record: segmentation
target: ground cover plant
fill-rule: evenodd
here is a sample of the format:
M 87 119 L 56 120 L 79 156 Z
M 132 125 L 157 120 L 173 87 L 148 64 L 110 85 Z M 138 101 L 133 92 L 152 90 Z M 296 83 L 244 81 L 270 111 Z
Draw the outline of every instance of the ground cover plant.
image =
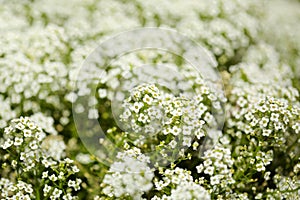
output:
M 293 200 L 300 199 L 300 39 L 300 2 L 296 0 L 215 0 L 163 1 L 67 0 L 0 0 L 0 191 L 0 199 L 92 199 L 96 200 L 113 199 L 141 200 L 244 199 Z

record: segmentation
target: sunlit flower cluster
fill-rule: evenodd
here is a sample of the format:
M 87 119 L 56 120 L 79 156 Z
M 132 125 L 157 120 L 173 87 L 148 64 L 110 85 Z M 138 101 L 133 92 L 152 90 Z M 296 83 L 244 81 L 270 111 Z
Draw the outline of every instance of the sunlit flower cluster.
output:
M 155 195 L 152 199 L 153 200 L 160 200 L 165 199 L 169 200 L 174 199 L 174 200 L 185 199 L 189 200 L 194 199 L 199 199 L 210 200 L 211 198 L 208 191 L 198 183 L 195 181 L 191 175 L 191 171 L 185 170 L 181 168 L 177 167 L 174 169 L 167 169 L 163 171 L 161 169 L 160 173 L 162 174 L 162 179 L 160 180 L 156 179 L 154 180 L 155 186 L 155 190 L 157 190 L 159 194 Z M 167 191 L 165 192 L 162 191 Z
M 121 121 L 126 123 L 130 128 L 129 132 L 132 131 L 138 135 L 135 139 L 136 145 L 143 145 L 147 139 L 151 138 L 160 141 L 159 137 L 166 137 L 164 144 L 172 149 L 179 149 L 183 147 L 188 147 L 195 146 L 197 149 L 197 140 L 193 145 L 192 142 L 194 139 L 199 140 L 206 135 L 206 129 L 209 127 L 215 127 L 217 123 L 212 111 L 213 109 L 217 110 L 221 110 L 221 105 L 217 98 L 210 90 L 207 86 L 200 87 L 200 93 L 191 99 L 183 95 L 178 97 L 161 91 L 154 85 L 140 85 L 131 91 L 131 96 L 125 100 L 123 105 L 124 111 L 121 115 Z M 214 108 L 209 108 L 210 105 Z M 130 134 L 131 137 L 134 134 Z M 140 134 L 145 133 L 146 135 Z
M 230 149 L 227 149 L 217 145 L 216 147 L 211 150 L 205 151 L 204 156 L 201 158 L 205 161 L 201 164 L 196 167 L 198 173 L 204 175 L 202 174 L 209 176 L 209 183 L 207 187 L 209 188 L 215 193 L 219 194 L 217 198 L 221 198 L 223 194 L 223 198 L 229 197 L 228 193 L 229 194 L 232 193 L 229 186 L 227 185 L 231 185 L 235 183 L 235 181 L 232 176 L 233 164 L 233 158 L 232 160 Z
M 54 154 L 55 143 L 65 146 L 64 142 L 57 139 L 52 136 L 47 136 L 45 132 L 34 122 L 30 118 L 22 117 L 11 121 L 11 125 L 4 129 L 4 135 L 1 141 L 0 151 L 4 155 L 2 159 L 1 157 L 3 172 L 0 173 L 3 178 L 3 196 L 1 197 L 7 197 L 8 199 L 16 197 L 30 199 L 31 197 L 57 199 L 76 199 L 72 192 L 80 190 L 81 179 L 72 177 L 80 171 L 77 166 L 73 164 L 74 161 L 68 158 L 64 158 L 64 149 L 57 151 L 57 154 Z M 29 176 L 35 176 L 35 180 L 27 180 Z M 34 190 L 31 186 L 34 185 Z M 5 186 L 12 185 L 9 187 Z
M 34 196 L 32 185 L 26 183 L 22 181 L 17 181 L 19 182 L 15 183 L 10 182 L 10 180 L 5 178 L 1 178 L 0 181 L 1 197 L 7 199 L 20 199 L 29 200 L 36 197 Z

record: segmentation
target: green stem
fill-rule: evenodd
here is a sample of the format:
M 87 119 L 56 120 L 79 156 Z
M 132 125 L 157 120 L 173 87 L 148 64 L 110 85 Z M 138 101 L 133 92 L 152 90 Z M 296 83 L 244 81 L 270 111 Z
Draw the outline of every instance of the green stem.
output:
M 36 200 L 40 200 L 41 199 L 40 194 L 40 184 L 38 182 L 38 174 L 36 169 L 34 172 L 35 180 L 35 184 L 36 196 Z

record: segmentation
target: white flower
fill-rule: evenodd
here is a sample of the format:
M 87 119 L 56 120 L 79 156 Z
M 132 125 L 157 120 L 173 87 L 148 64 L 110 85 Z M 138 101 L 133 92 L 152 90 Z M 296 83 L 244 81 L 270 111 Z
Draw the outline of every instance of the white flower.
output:
M 67 194 L 63 196 L 63 200 L 72 200 L 76 198 L 74 197 L 69 193 L 67 193 Z
M 277 113 L 271 113 L 271 115 L 270 120 L 274 122 L 278 122 L 279 118 L 279 114 Z
M 272 132 L 272 130 L 267 129 L 263 129 L 262 135 L 264 136 L 268 136 L 266 137 L 270 136 L 270 135 Z
M 179 126 L 175 126 L 171 128 L 170 133 L 174 135 L 175 136 L 179 135 L 180 131 L 181 133 L 181 128 L 177 127 Z
M 203 129 L 197 129 L 196 131 L 195 129 L 195 134 L 197 138 L 198 139 L 199 139 L 205 136 L 205 133 Z
M 242 97 L 240 97 L 237 101 L 237 105 L 239 105 L 241 107 L 246 107 L 244 106 L 248 103 L 247 100 L 246 100 Z
M 80 171 L 78 167 L 75 165 L 73 167 L 72 165 L 72 170 L 75 174 L 76 173 Z
M 139 158 L 144 157 L 142 160 L 147 160 L 150 158 L 147 158 L 141 154 L 139 149 L 132 149 L 127 151 L 119 153 L 117 157 L 120 159 L 120 162 L 115 162 L 111 165 L 110 169 L 110 173 L 106 174 L 103 181 L 107 186 L 102 190 L 106 195 L 110 195 L 112 197 L 119 197 L 123 195 L 129 195 L 137 199 L 141 199 L 143 192 L 149 191 L 152 187 L 152 179 L 154 176 L 153 172 L 151 171 L 146 162 L 140 160 Z M 78 181 L 77 185 L 80 183 Z
M 143 101 L 149 105 L 151 105 L 152 101 L 153 103 L 153 98 L 151 97 L 147 94 L 143 97 Z
M 210 167 L 207 167 L 204 171 L 205 174 L 212 175 L 214 174 L 214 167 L 212 166 L 208 166 Z
M 271 172 L 267 171 L 269 172 L 265 172 L 264 177 L 264 179 L 268 181 L 269 179 L 270 181 L 270 176 Z
M 24 132 L 24 137 L 31 137 L 32 135 L 32 131 L 28 129 L 25 129 Z
M 197 173 L 202 173 L 204 168 L 202 164 L 201 164 L 196 167 L 197 171 Z
M 185 146 L 186 146 L 190 147 L 191 145 L 192 139 L 189 137 L 183 137 L 183 143 L 181 143 Z
M 210 184 L 215 185 L 219 184 L 220 182 L 219 176 L 217 175 L 215 176 L 210 177 Z
M 200 111 L 199 116 L 200 118 L 204 112 L 208 109 L 207 106 L 206 106 L 202 103 L 200 103 L 198 107 L 199 111 Z
M 14 169 L 17 165 L 17 161 L 15 160 L 14 159 L 11 163 L 11 164 Z
M 274 112 L 277 111 L 278 111 L 278 105 L 276 104 L 270 104 L 270 111 Z
M 68 164 L 72 164 L 74 161 L 69 158 L 65 158 L 64 161 Z
M 42 163 L 46 168 L 47 168 L 51 166 L 52 165 L 56 164 L 56 162 L 51 162 L 50 160 L 44 159 L 43 158 Z
M 125 110 L 120 117 L 126 120 L 127 119 L 131 116 L 131 113 L 129 109 L 125 109 Z
M 76 182 L 73 180 L 69 180 L 68 183 L 68 187 L 75 187 Z
M 143 114 L 144 113 L 141 113 L 138 118 L 138 121 L 144 123 L 144 124 L 148 122 L 149 122 L 149 117 L 148 116 Z
M 223 156 L 223 153 L 222 153 L 218 151 L 217 151 L 213 153 L 212 156 L 213 157 L 214 157 L 218 160 L 222 160 Z
M 259 171 L 265 171 L 266 168 L 265 167 L 261 161 L 260 163 L 256 164 L 256 167 L 257 171 L 261 172 Z
M 59 172 L 58 179 L 63 179 L 64 177 L 64 173 L 63 172 Z
M 16 136 L 14 143 L 15 146 L 20 146 L 23 142 L 23 138 L 17 137 Z
M 170 147 L 174 149 L 176 147 L 177 143 L 175 140 L 172 140 L 169 144 Z
M 269 109 L 268 108 L 265 104 L 263 106 L 259 107 L 260 112 L 264 113 L 265 112 Z
M 68 94 L 65 96 L 65 99 L 72 103 L 75 103 L 78 97 L 78 95 L 76 93 L 72 92 Z
M 250 112 L 249 112 L 245 115 L 245 119 L 248 121 L 251 121 L 254 117 L 254 115 Z
M 82 182 L 82 180 L 78 178 L 76 178 L 76 183 L 74 189 L 76 191 L 80 190 L 80 185 Z
M 204 119 L 208 124 L 211 124 L 212 123 L 214 119 L 213 115 L 209 114 L 211 113 L 206 113 Z
M 45 138 L 46 134 L 42 132 L 36 132 L 35 134 L 35 138 L 39 141 L 41 141 Z
M 192 132 L 193 128 L 189 126 L 184 126 L 182 129 L 183 136 L 184 135 L 190 135 Z
M 102 88 L 101 87 L 98 91 L 99 97 L 102 98 L 106 98 L 107 96 L 107 90 Z
M 251 127 L 252 126 L 246 125 L 245 126 L 244 130 L 246 134 L 250 134 L 253 130 Z
M 208 87 L 204 86 L 202 86 L 201 89 L 201 93 L 205 94 L 209 94 L 210 91 Z
M 192 182 L 190 183 L 186 183 L 182 182 L 184 183 L 180 183 L 176 188 L 171 191 L 171 194 L 170 199 L 189 199 L 189 200 L 193 199 L 197 199 L 210 200 L 210 194 L 201 186 Z
M 203 163 L 205 167 L 207 167 L 211 165 L 212 163 L 213 162 L 209 159 L 206 159 Z
M 263 117 L 260 122 L 260 125 L 263 127 L 267 127 L 269 120 L 269 118 L 265 117 Z
M 49 175 L 49 179 L 54 182 L 58 179 L 57 178 L 53 173 L 50 177 Z
M 255 198 L 256 199 L 262 199 L 263 195 L 264 194 L 260 193 L 256 195 Z
M 250 124 L 252 127 L 255 127 L 256 125 L 259 121 L 258 119 L 254 118 L 253 118 Z
M 192 146 L 194 151 L 196 151 L 199 145 L 200 144 L 196 141 L 195 141 Z
M 184 113 L 183 112 L 181 108 L 179 108 L 172 110 L 171 113 L 173 116 L 180 116 Z
M 98 110 L 96 109 L 90 109 L 88 114 L 88 118 L 91 119 L 97 119 L 99 117 Z
M 134 111 L 136 113 L 138 113 L 140 110 L 144 105 L 142 102 L 136 102 L 133 104 L 134 105 L 129 108 Z
M 300 123 L 295 123 L 292 127 L 295 131 L 295 132 L 297 135 L 300 131 Z
M 14 142 L 10 139 L 9 138 L 3 143 L 5 144 L 1 145 L 1 148 L 6 149 L 13 145 Z
M 42 173 L 42 178 L 44 179 L 48 177 L 48 171 Z
M 33 122 L 29 122 L 28 124 L 27 122 L 27 126 L 32 130 L 36 128 L 36 126 Z
M 43 189 L 44 195 L 45 196 L 47 196 L 50 191 L 52 188 L 52 187 L 46 184 L 45 185 Z
M 62 193 L 62 190 L 60 190 L 56 188 L 55 188 L 53 192 L 52 191 L 52 196 L 49 198 L 54 199 L 58 199 Z
M 196 95 L 194 98 L 198 104 L 199 103 L 203 100 L 203 98 L 201 94 L 200 94 Z
M 22 130 L 26 127 L 21 123 L 18 123 L 15 127 L 20 130 Z
M 29 147 L 33 150 L 39 149 L 38 148 L 38 146 L 36 141 L 35 140 L 31 142 L 30 141 Z
M 274 127 L 276 131 L 277 131 L 284 128 L 282 123 L 278 122 L 276 123 L 274 123 Z

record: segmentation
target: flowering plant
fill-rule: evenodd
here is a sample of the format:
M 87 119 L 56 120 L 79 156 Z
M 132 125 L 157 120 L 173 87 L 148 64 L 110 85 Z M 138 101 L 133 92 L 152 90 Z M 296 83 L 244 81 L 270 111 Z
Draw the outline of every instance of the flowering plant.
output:
M 285 199 L 294 200 L 300 197 L 300 73 L 299 0 L 277 0 L 272 2 L 255 0 L 146 1 L 138 0 L 129 1 L 93 0 L 84 1 L 48 0 L 30 1 L 2 0 L 0 6 L 0 142 L 0 199 L 129 199 L 173 200 L 212 199 Z

